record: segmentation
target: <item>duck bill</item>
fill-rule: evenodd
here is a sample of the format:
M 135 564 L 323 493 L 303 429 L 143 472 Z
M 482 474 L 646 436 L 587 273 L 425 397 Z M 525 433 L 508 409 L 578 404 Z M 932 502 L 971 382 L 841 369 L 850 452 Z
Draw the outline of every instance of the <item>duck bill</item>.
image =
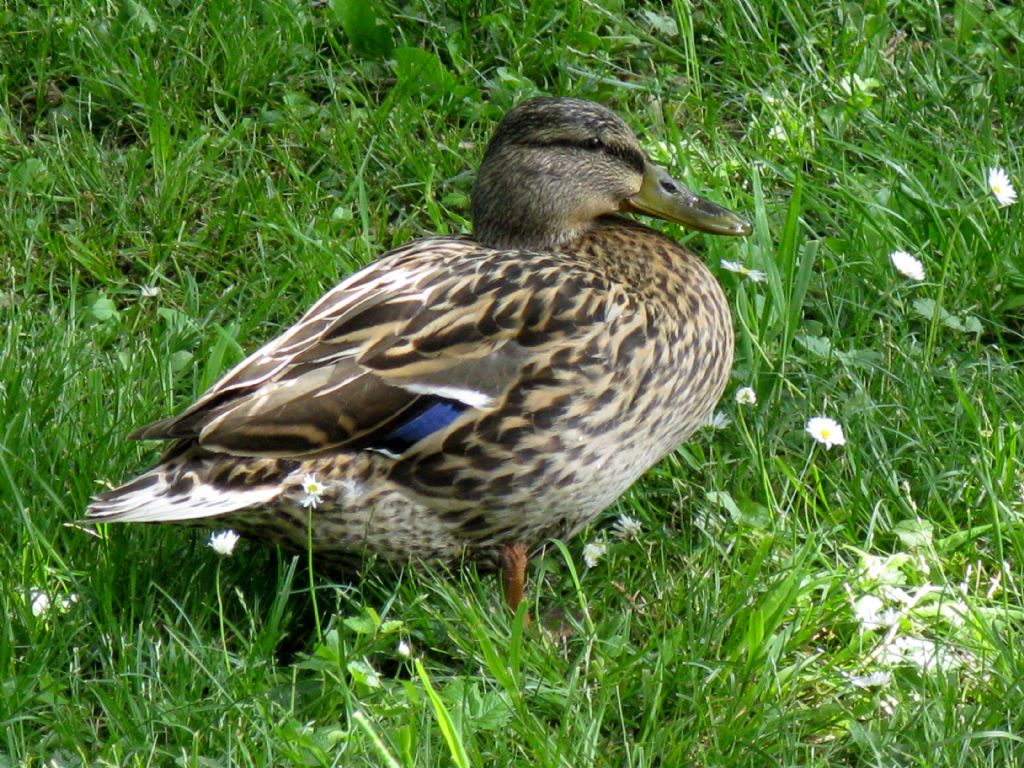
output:
M 695 194 L 669 175 L 667 171 L 647 161 L 641 189 L 638 193 L 625 200 L 622 206 L 623 210 L 638 212 L 678 223 L 688 228 L 712 234 L 731 236 L 748 236 L 752 230 L 751 224 L 741 216 Z

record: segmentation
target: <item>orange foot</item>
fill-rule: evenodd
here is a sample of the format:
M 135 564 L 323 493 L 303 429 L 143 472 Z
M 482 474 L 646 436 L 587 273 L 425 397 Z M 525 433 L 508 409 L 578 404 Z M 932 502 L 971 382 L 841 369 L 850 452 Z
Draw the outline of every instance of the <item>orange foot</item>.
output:
M 528 558 L 526 546 L 522 543 L 505 544 L 501 552 L 501 571 L 504 595 L 507 603 L 514 613 L 523 599 Z M 524 625 L 529 626 L 532 621 L 528 611 L 524 618 Z

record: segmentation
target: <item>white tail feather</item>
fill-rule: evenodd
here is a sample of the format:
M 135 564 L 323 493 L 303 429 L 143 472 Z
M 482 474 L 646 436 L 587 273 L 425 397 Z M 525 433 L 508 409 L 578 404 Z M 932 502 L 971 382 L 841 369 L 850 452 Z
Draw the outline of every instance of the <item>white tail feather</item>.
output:
M 96 498 L 88 508 L 84 522 L 90 523 L 109 522 L 140 522 L 144 523 L 179 522 L 215 517 L 268 503 L 281 493 L 280 485 L 264 485 L 235 488 L 222 488 L 199 482 L 184 492 L 172 492 L 166 472 L 157 469 L 115 490 Z

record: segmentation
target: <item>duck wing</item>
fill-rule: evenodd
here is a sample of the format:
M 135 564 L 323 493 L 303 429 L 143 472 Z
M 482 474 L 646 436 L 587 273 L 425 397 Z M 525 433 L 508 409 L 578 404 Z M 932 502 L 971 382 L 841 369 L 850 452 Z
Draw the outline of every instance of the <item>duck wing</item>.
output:
M 181 415 L 145 426 L 131 436 L 136 439 L 191 439 L 207 450 L 243 456 L 296 457 L 339 449 L 373 449 L 395 456 L 468 413 L 495 407 L 504 394 L 538 366 L 530 364 L 545 347 L 562 342 L 622 310 L 627 298 L 621 289 L 583 263 L 549 255 L 488 249 L 468 239 L 430 238 L 393 251 L 328 292 L 296 324 L 237 365 Z

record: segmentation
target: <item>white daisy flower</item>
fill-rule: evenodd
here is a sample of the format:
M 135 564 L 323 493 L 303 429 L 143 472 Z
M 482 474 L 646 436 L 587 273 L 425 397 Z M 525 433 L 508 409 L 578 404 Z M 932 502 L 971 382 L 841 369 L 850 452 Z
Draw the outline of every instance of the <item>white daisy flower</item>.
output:
M 51 594 L 42 589 L 32 588 L 28 594 L 28 599 L 33 616 L 39 617 L 50 613 L 55 610 L 60 613 L 65 613 L 80 600 L 77 593 L 71 593 L 55 602 Z
M 861 561 L 864 579 L 870 582 L 876 582 L 881 584 L 886 598 L 896 602 L 904 602 L 898 594 L 888 591 L 889 585 L 897 585 L 905 583 L 905 577 L 901 569 L 907 559 L 906 555 L 878 556 L 865 553 L 861 557 Z
M 1017 193 L 1007 173 L 1004 169 L 997 167 L 989 168 L 988 177 L 988 185 L 999 206 L 1004 207 L 1012 204 L 1017 201 Z
M 402 639 L 398 643 L 396 651 L 399 656 L 403 658 L 410 658 L 412 651 L 410 644 L 406 640 Z
M 37 617 L 42 616 L 49 612 L 51 605 L 51 598 L 45 591 L 38 589 L 32 589 L 29 594 L 32 615 Z
M 582 553 L 584 562 L 589 569 L 595 567 L 602 557 L 606 554 L 607 548 L 607 544 L 602 540 L 596 540 L 586 544 L 583 549 Z
M 140 287 L 140 298 L 145 299 L 154 298 L 158 296 L 160 292 L 160 287 L 153 285 L 144 285 Z
M 850 684 L 856 688 L 874 688 L 887 687 L 891 684 L 893 677 L 892 672 L 888 670 L 879 670 L 863 675 L 848 675 L 847 678 Z
M 896 270 L 907 278 L 917 281 L 922 281 L 926 278 L 922 262 L 908 252 L 901 250 L 896 250 L 891 253 L 889 257 L 891 262 Z
M 315 509 L 322 500 L 322 496 L 326 492 L 327 488 L 326 484 L 319 482 L 316 477 L 316 473 L 307 473 L 302 480 L 302 489 L 305 495 L 301 502 L 302 507 Z
M 628 515 L 622 514 L 612 527 L 613 535 L 620 540 L 628 541 L 638 539 L 642 531 L 642 525 L 640 521 Z
M 857 600 L 854 604 L 854 613 L 857 619 L 863 624 L 873 624 L 885 605 L 882 600 L 876 596 L 872 595 L 864 595 Z
M 884 602 L 877 596 L 868 594 L 861 597 L 854 603 L 854 613 L 861 626 L 861 632 L 883 629 L 893 625 L 899 620 L 900 614 L 897 610 L 884 608 Z
M 738 262 L 723 259 L 720 263 L 721 267 L 728 271 L 736 273 L 755 282 L 763 282 L 766 278 L 766 273 L 760 270 L 755 269 L 751 269 Z
M 806 432 L 815 440 L 825 446 L 826 449 L 830 449 L 835 445 L 845 445 L 845 438 L 842 426 L 833 419 L 826 417 L 813 417 L 807 421 L 805 428 Z
M 721 411 L 716 411 L 709 415 L 703 426 L 715 430 L 721 430 L 727 428 L 732 422 L 731 418 L 725 413 Z
M 946 670 L 959 665 L 959 659 L 953 654 L 941 648 L 932 640 L 911 636 L 897 636 L 884 646 L 879 657 L 880 662 L 889 666 L 904 664 L 915 666 L 924 671 Z
M 233 554 L 233 551 L 239 540 L 239 535 L 231 530 L 226 530 L 213 533 L 210 537 L 209 542 L 209 546 L 218 554 L 224 556 L 229 556 Z
M 59 606 L 62 612 L 68 611 L 71 607 L 79 601 L 79 595 L 76 593 L 71 593 L 66 597 L 62 598 L 59 603 Z
M 756 405 L 757 401 L 756 393 L 752 387 L 745 386 L 738 389 L 735 394 L 735 402 L 740 405 Z

